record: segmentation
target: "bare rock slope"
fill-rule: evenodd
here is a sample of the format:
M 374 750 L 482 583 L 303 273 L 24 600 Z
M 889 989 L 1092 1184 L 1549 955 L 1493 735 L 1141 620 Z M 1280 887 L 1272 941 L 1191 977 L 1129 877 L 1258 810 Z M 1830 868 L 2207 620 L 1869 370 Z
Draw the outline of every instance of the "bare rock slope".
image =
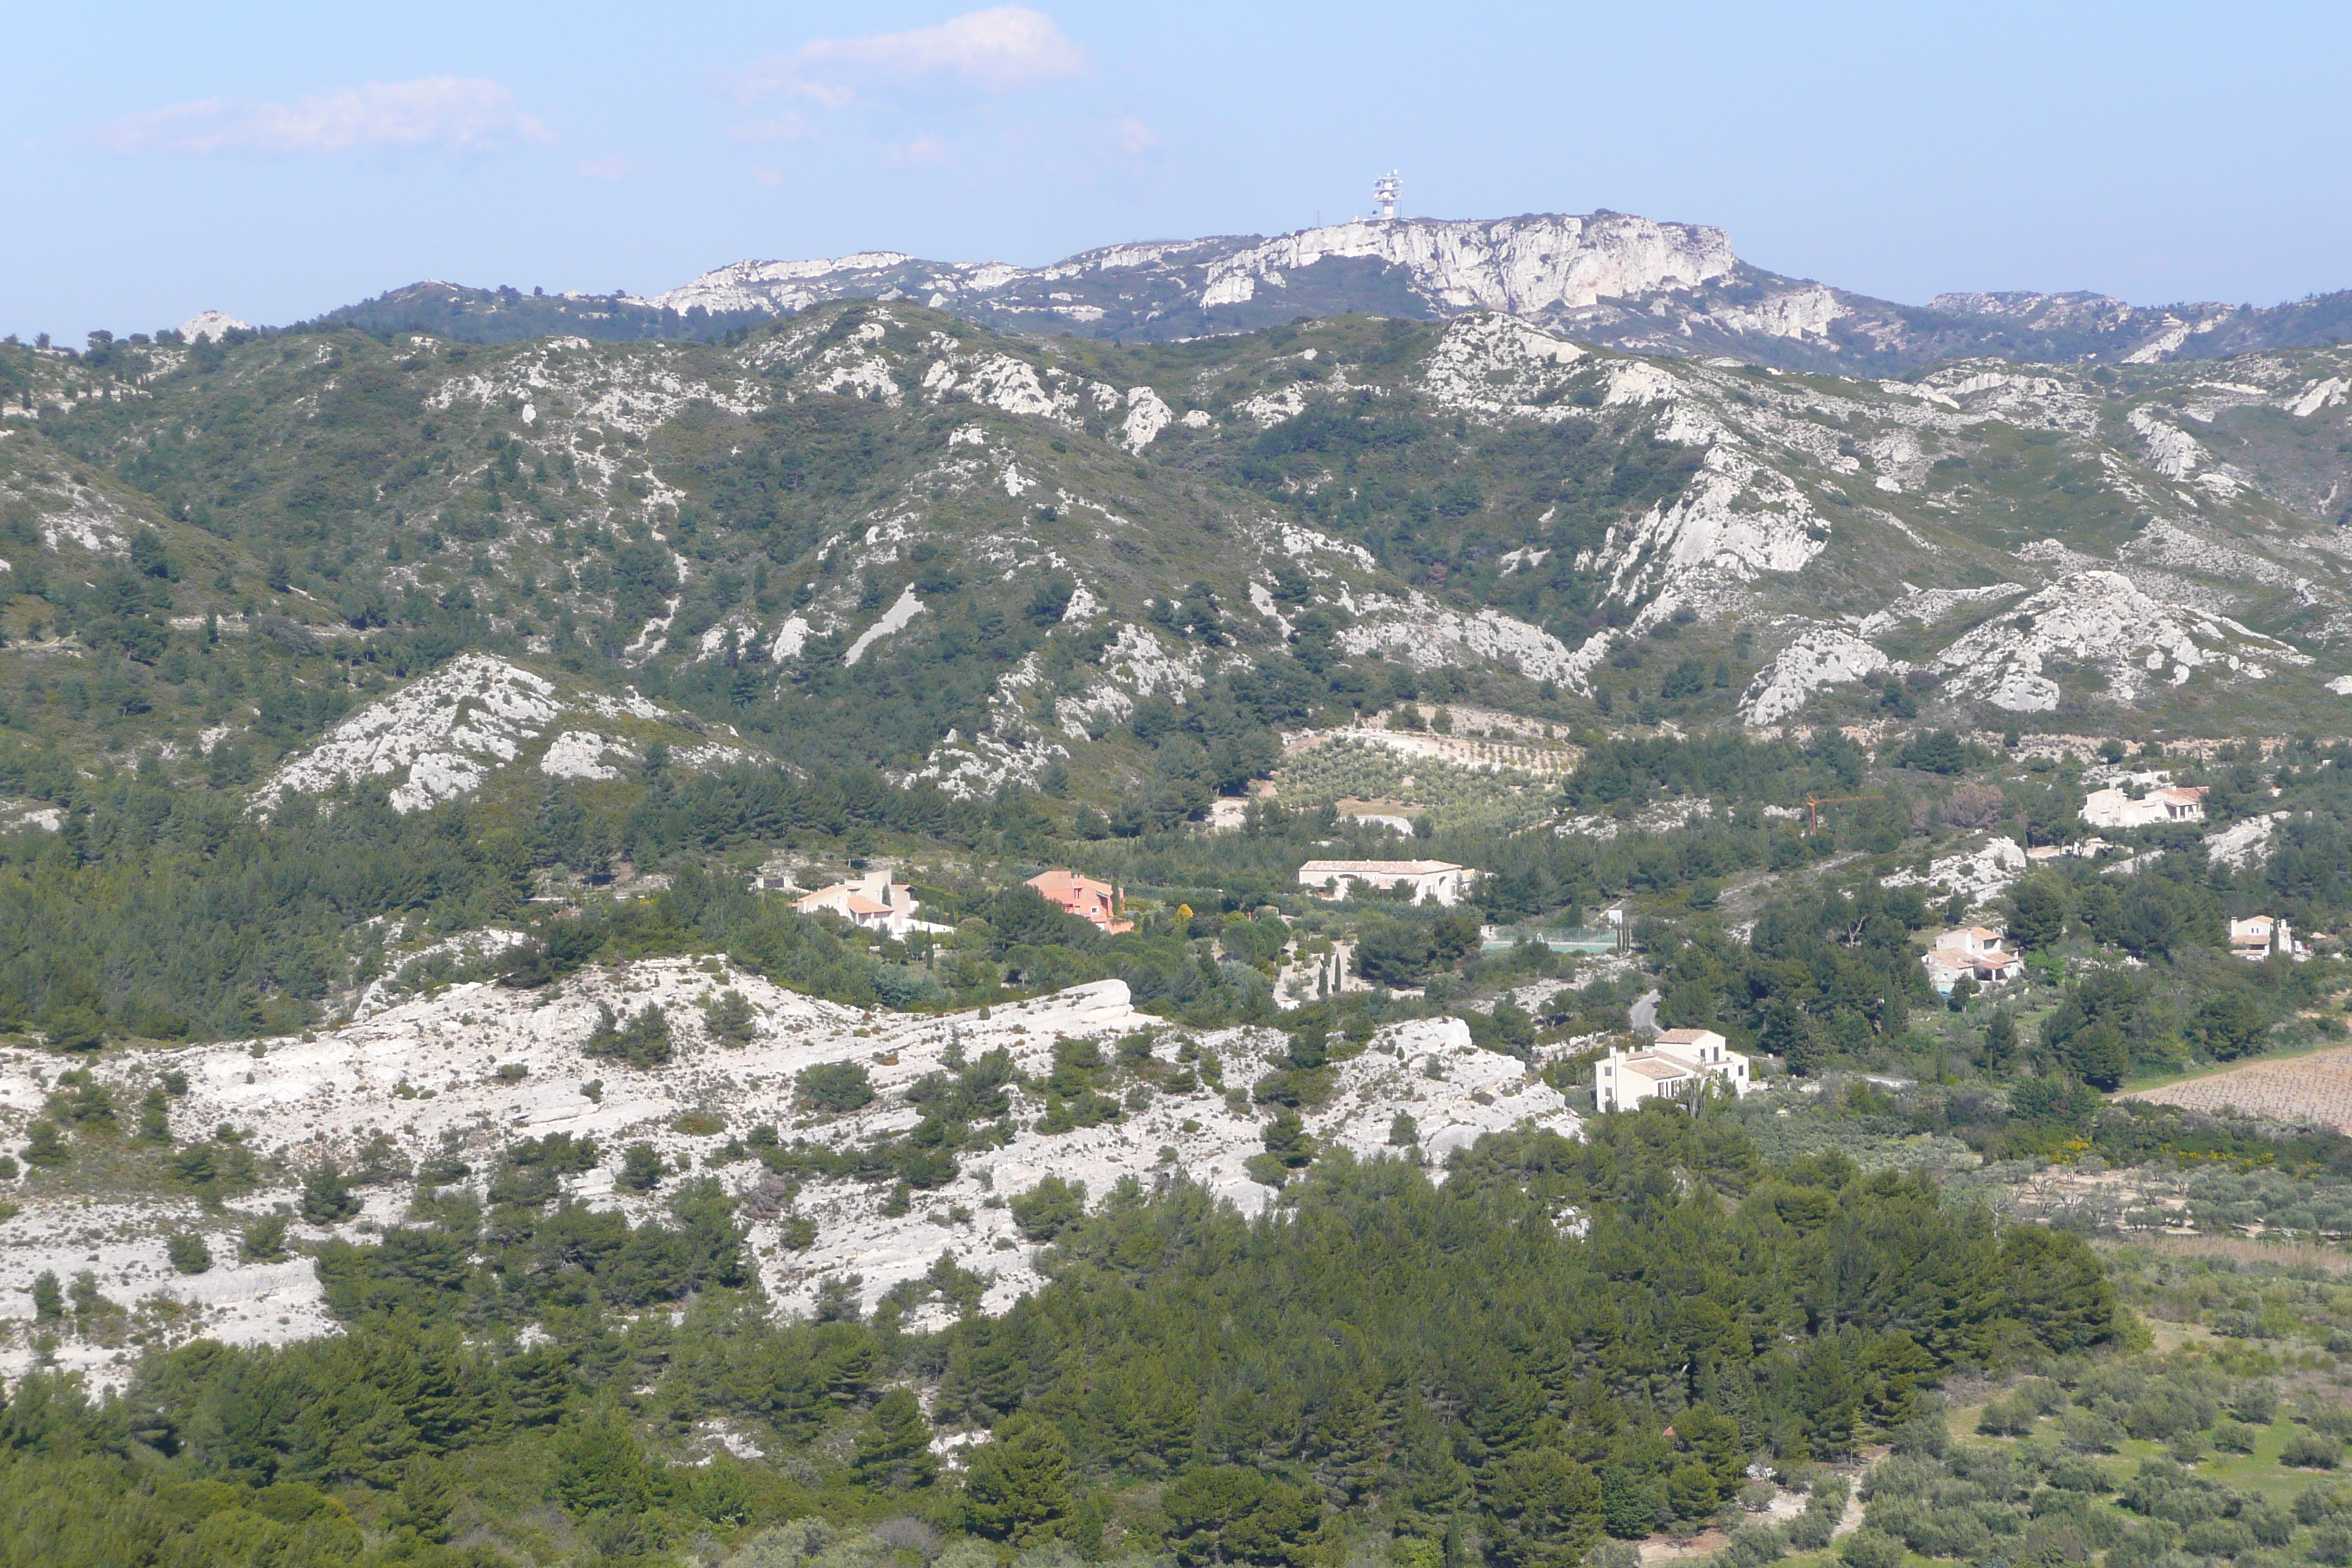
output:
M 1149 1184 L 1182 1173 L 1251 1213 L 1275 1195 L 1243 1168 L 1261 1149 L 1265 1110 L 1199 1080 L 1202 1063 L 1235 1089 L 1257 1080 L 1286 1043 L 1271 1030 L 1181 1031 L 1131 1007 L 1125 984 L 1109 980 L 992 1010 L 935 1016 L 868 1013 L 804 997 L 709 959 L 658 961 L 584 973 L 541 992 L 466 984 L 374 1011 L 312 1037 L 237 1042 L 110 1058 L 97 1075 L 128 1101 L 169 1072 L 186 1075 L 171 1116 L 179 1137 L 194 1142 L 220 1126 L 299 1172 L 333 1159 L 347 1168 L 379 1136 L 409 1165 L 455 1157 L 472 1167 L 465 1184 L 482 1194 L 509 1143 L 561 1132 L 596 1142 L 602 1163 L 564 1181 L 569 1196 L 641 1217 L 660 1213 L 667 1193 L 625 1191 L 614 1179 L 624 1145 L 648 1142 L 676 1176 L 710 1174 L 741 1195 L 762 1283 L 781 1310 L 809 1308 L 822 1279 L 851 1279 L 867 1302 L 947 1257 L 990 1279 L 984 1306 L 1000 1311 L 1039 1281 L 1034 1253 L 1004 1202 L 1054 1174 L 1099 1196 L 1128 1178 Z M 207 1213 L 190 1198 L 139 1193 L 29 1201 L 0 1226 L 0 1318 L 9 1347 L 0 1367 L 19 1370 L 34 1354 L 28 1289 L 37 1273 L 91 1271 L 99 1289 L 166 1341 L 203 1331 L 237 1342 L 278 1342 L 332 1331 L 308 1260 L 239 1262 L 238 1233 L 256 1217 L 291 1209 L 299 1194 L 287 1187 L 260 1190 Z M 811 1182 L 787 1201 L 761 1163 L 730 1154 L 756 1126 L 841 1151 L 908 1132 L 922 1117 L 908 1092 L 926 1078 L 1001 1048 L 1026 1079 L 1043 1080 L 1064 1040 L 1094 1041 L 1107 1062 L 1129 1064 L 1118 1119 L 1058 1133 L 1040 1131 L 1041 1093 L 1013 1089 L 1011 1142 L 965 1151 L 955 1176 L 892 1214 L 888 1183 Z M 1580 1123 L 1563 1099 L 1517 1059 L 1475 1049 L 1458 1019 L 1393 1026 L 1337 1068 L 1331 1095 L 1304 1120 L 1317 1147 L 1389 1154 L 1396 1114 L 1408 1112 L 1431 1159 L 1521 1121 L 1573 1132 Z M 674 1040 L 675 1058 L 646 1069 L 583 1053 L 606 1007 L 623 1018 L 659 1008 Z M 847 1062 L 869 1075 L 873 1101 L 838 1116 L 809 1111 L 794 1081 L 808 1068 Z M 20 1052 L 0 1058 L 0 1119 L 19 1129 L 38 1110 L 55 1058 Z M 403 1220 L 413 1191 L 406 1179 L 365 1189 L 365 1211 L 334 1228 L 294 1224 L 294 1243 L 352 1238 Z M 62 1344 L 58 1357 L 107 1383 L 120 1381 L 134 1351 L 100 1337 Z M 724 1045 L 706 1024 L 701 1004 L 731 989 L 756 1010 L 749 1043 Z M 166 1237 L 180 1231 L 205 1237 L 215 1263 L 205 1274 L 180 1276 L 166 1260 Z M 1185 1071 L 1139 1073 L 1112 1047 L 1120 1038 L 1146 1041 L 1162 1070 L 1187 1057 Z

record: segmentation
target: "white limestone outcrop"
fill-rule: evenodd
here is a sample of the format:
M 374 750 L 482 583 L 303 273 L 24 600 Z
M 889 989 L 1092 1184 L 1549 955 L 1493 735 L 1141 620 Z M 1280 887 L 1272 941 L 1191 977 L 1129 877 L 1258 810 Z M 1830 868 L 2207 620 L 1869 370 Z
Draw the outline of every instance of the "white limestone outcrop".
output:
M 1572 650 L 1553 635 L 1489 606 L 1471 616 L 1447 608 L 1416 590 L 1402 599 L 1382 595 L 1368 595 L 1360 605 L 1360 619 L 1339 634 L 1339 645 L 1351 656 L 1381 650 L 1423 669 L 1475 660 L 1499 663 L 1536 680 L 1550 679 L 1580 691 L 1586 689 L 1588 674 L 1602 649 L 1592 644 Z
M 1774 725 L 1800 710 L 1816 691 L 1831 686 L 1855 683 L 1891 666 L 1887 656 L 1870 643 L 1842 628 L 1825 626 L 1804 630 L 1759 671 L 1740 700 L 1739 710 L 1746 724 L 1759 728 Z
M 2180 687 L 2199 669 L 2219 668 L 2245 679 L 2262 679 L 2276 665 L 2308 663 L 2308 658 L 2229 618 L 2153 598 L 2118 572 L 2096 569 L 2072 573 L 1960 637 L 1937 655 L 1935 664 L 1947 674 L 1947 689 L 1958 696 L 1981 698 L 2011 712 L 2053 710 L 2060 700 L 2061 686 L 2045 672 L 2045 664 L 2061 660 L 2094 667 L 2105 678 L 2107 697 L 2128 704 L 2155 679 Z
M 1244 1166 L 1262 1148 L 1263 1110 L 1175 1069 L 1181 1041 L 1222 1064 L 1222 1084 L 1247 1085 L 1272 1068 L 1288 1041 L 1270 1028 L 1181 1032 L 1133 1006 L 1127 984 L 1112 979 L 980 1012 L 932 1015 L 864 1011 L 793 994 L 721 961 L 676 958 L 590 970 L 536 991 L 464 982 L 378 1007 L 315 1035 L 101 1058 L 94 1070 L 121 1098 L 134 1099 L 157 1071 L 184 1073 L 189 1092 L 172 1103 L 174 1131 L 190 1140 L 225 1123 L 300 1171 L 331 1158 L 350 1169 L 363 1142 L 381 1135 L 411 1164 L 454 1152 L 472 1168 L 460 1185 L 482 1193 L 509 1142 L 562 1133 L 595 1141 L 603 1163 L 562 1180 L 566 1196 L 639 1221 L 662 1214 L 669 1190 L 633 1194 L 614 1181 L 621 1148 L 636 1141 L 749 1198 L 750 1253 L 778 1310 L 806 1310 L 822 1279 L 858 1274 L 866 1304 L 947 1256 L 989 1279 L 983 1310 L 999 1313 L 1042 1282 L 1037 1258 L 1001 1201 L 1055 1174 L 1101 1197 L 1122 1179 L 1186 1174 L 1251 1213 L 1274 1196 Z M 93 1205 L 77 1194 L 31 1197 L 0 1224 L 0 1318 L 29 1322 L 34 1276 L 92 1268 L 104 1293 L 127 1306 L 177 1301 L 177 1334 L 280 1343 L 334 1331 L 311 1261 L 239 1262 L 237 1230 L 299 1195 L 289 1187 L 257 1191 L 213 1212 L 181 1195 L 140 1196 Z M 1062 1039 L 1109 1040 L 1150 1030 L 1167 1089 L 1129 1099 L 1118 1120 L 1055 1135 L 1035 1130 L 1045 1102 L 1025 1088 L 1010 1090 L 1016 1133 L 1006 1147 L 965 1150 L 957 1176 L 895 1216 L 885 1212 L 890 1184 L 813 1180 L 784 1199 L 757 1161 L 728 1158 L 724 1147 L 763 1122 L 839 1151 L 907 1133 L 923 1117 L 907 1092 L 925 1076 L 1002 1048 L 1023 1075 L 1043 1079 Z M 1361 1055 L 1335 1065 L 1333 1094 L 1304 1118 L 1318 1144 L 1370 1158 L 1387 1154 L 1393 1117 L 1409 1111 L 1432 1164 L 1481 1135 L 1527 1123 L 1575 1135 L 1580 1121 L 1565 1099 L 1518 1059 L 1477 1049 L 1462 1021 L 1441 1016 L 1383 1028 Z M 658 1007 L 674 1040 L 674 1059 L 646 1069 L 582 1054 L 604 1005 L 624 1015 Z M 814 1117 L 795 1101 L 795 1075 L 808 1067 L 844 1061 L 865 1067 L 877 1097 L 857 1111 Z M 294 1223 L 294 1244 L 354 1240 L 402 1221 L 412 1194 L 408 1182 L 363 1189 L 364 1212 L 334 1227 Z M 38 1053 L 0 1050 L 0 1111 L 13 1125 L 39 1111 Z M 137 1352 L 67 1335 L 57 1358 L 100 1386 L 119 1386 Z M 753 1037 L 741 1047 L 719 1043 L 704 1025 L 701 1004 L 732 989 L 754 1008 Z M 179 1276 L 165 1262 L 165 1235 L 182 1229 L 206 1237 L 215 1262 L 205 1275 Z M 0 1373 L 20 1373 L 36 1354 L 28 1331 L 0 1351 Z M 814 1221 L 815 1240 L 797 1251 L 783 1243 L 786 1220 Z
M 554 777 L 614 777 L 608 758 L 635 756 L 633 747 L 609 733 L 557 727 L 568 716 L 663 722 L 674 717 L 638 695 L 565 697 L 550 679 L 491 655 L 473 651 L 360 709 L 278 768 L 254 794 L 257 806 L 274 806 L 288 794 L 318 795 L 365 780 L 405 773 L 387 797 L 394 810 L 404 814 L 471 795 L 499 768 L 517 762 L 546 738 L 540 769 Z

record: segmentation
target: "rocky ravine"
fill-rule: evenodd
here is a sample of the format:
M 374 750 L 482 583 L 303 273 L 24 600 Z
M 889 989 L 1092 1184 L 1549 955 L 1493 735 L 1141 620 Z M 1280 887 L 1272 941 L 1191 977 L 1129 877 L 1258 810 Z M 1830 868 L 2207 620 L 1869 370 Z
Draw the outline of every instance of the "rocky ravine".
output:
M 1155 1055 L 1171 1063 L 1184 1044 L 1222 1062 L 1223 1085 L 1246 1089 L 1286 1045 L 1272 1030 L 1180 1031 L 1131 1007 L 1125 984 L 1111 980 L 988 1011 L 934 1016 L 869 1013 L 805 998 L 710 959 L 658 961 L 584 973 L 536 993 L 468 984 L 378 1010 L 314 1037 L 238 1042 L 111 1057 L 97 1069 L 126 1108 L 168 1070 L 186 1074 L 189 1092 L 172 1103 L 174 1139 L 192 1142 L 226 1123 L 299 1169 L 333 1157 L 348 1165 L 362 1142 L 380 1132 L 411 1161 L 454 1149 L 474 1170 L 467 1184 L 482 1193 L 507 1143 L 561 1131 L 596 1140 L 604 1165 L 564 1183 L 572 1196 L 641 1218 L 662 1212 L 667 1191 L 633 1194 L 614 1184 L 623 1145 L 645 1140 L 666 1160 L 754 1199 L 745 1208 L 761 1280 L 781 1310 L 809 1307 L 822 1278 L 856 1275 L 867 1303 L 945 1255 L 991 1279 L 984 1306 L 1000 1311 L 1039 1281 L 1033 1253 L 1002 1202 L 1051 1174 L 1084 1183 L 1096 1197 L 1127 1176 L 1149 1183 L 1182 1173 L 1251 1213 L 1274 1196 L 1242 1169 L 1260 1148 L 1265 1109 L 1205 1088 L 1132 1098 L 1120 1121 L 1050 1136 L 1033 1131 L 1044 1101 L 1025 1089 L 1012 1094 L 1021 1131 L 1006 1148 L 968 1150 L 954 1181 L 887 1216 L 887 1186 L 812 1183 L 787 1210 L 759 1163 L 711 1163 L 722 1147 L 760 1123 L 837 1149 L 905 1132 L 921 1118 L 905 1091 L 960 1051 L 963 1060 L 1003 1047 L 1024 1074 L 1043 1078 L 1058 1039 L 1113 1040 L 1148 1030 Z M 290 1186 L 256 1192 L 207 1213 L 191 1198 L 155 1193 L 31 1195 L 0 1226 L 0 1373 L 20 1373 L 36 1356 L 28 1289 L 38 1273 L 93 1271 L 100 1289 L 162 1339 L 207 1333 L 236 1342 L 277 1342 L 333 1331 L 308 1258 L 241 1264 L 236 1236 L 255 1216 L 291 1209 L 299 1193 Z M 1528 1121 L 1573 1133 L 1580 1121 L 1563 1099 L 1516 1059 L 1475 1049 L 1459 1020 L 1439 1019 L 1390 1027 L 1336 1071 L 1334 1093 L 1306 1121 L 1321 1147 L 1382 1154 L 1397 1111 L 1410 1111 L 1433 1160 L 1488 1132 Z M 673 1061 L 647 1071 L 582 1054 L 604 1005 L 623 1015 L 661 1007 L 677 1043 Z M 848 1116 L 814 1117 L 794 1106 L 793 1076 L 810 1066 L 848 1060 L 866 1065 L 877 1098 Z M 22 1050 L 0 1056 L 0 1121 L 18 1136 L 43 1104 L 59 1059 Z M 295 1244 L 364 1235 L 402 1220 L 412 1192 L 406 1183 L 365 1189 L 365 1212 L 334 1230 L 294 1225 Z M 698 1004 L 720 990 L 738 989 L 758 1010 L 753 1039 L 738 1048 L 712 1039 Z M 56 1361 L 117 1384 L 137 1352 L 131 1344 L 64 1336 Z M 215 1261 L 205 1274 L 176 1275 L 165 1258 L 167 1232 L 203 1234 Z M 791 1215 L 815 1222 L 814 1245 L 789 1250 L 781 1227 Z

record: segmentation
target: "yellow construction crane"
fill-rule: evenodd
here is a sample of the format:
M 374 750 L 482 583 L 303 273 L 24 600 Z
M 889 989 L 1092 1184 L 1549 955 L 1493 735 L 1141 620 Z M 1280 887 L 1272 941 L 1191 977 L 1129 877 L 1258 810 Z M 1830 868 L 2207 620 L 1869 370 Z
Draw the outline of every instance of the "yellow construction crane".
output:
M 1837 797 L 1822 797 L 1808 795 L 1807 801 L 1810 816 L 1808 833 L 1817 832 L 1820 825 L 1819 809 L 1822 805 L 1851 803 L 1884 797 L 1879 791 L 1864 794 Z

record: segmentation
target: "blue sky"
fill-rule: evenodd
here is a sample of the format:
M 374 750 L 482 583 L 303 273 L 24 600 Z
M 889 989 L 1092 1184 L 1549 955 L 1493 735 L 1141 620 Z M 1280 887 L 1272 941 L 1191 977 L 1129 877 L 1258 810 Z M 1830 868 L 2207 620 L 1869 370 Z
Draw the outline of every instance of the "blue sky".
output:
M 0 332 L 152 330 L 207 307 L 280 323 L 427 276 L 488 285 L 654 292 L 728 260 L 896 248 L 940 258 L 1038 263 L 1112 240 L 1287 229 L 1364 209 L 1374 174 L 1402 169 L 1407 213 L 1470 217 L 1600 207 L 1722 226 L 1748 260 L 1904 301 L 1964 288 L 2096 289 L 2147 304 L 2193 298 L 2266 302 L 2352 285 L 2352 195 L 2341 82 L 2352 55 L 2352 6 L 1349 4 L 798 4 L 296 5 L 118 4 L 30 6 L 10 26 L 11 85 L 0 98 Z

